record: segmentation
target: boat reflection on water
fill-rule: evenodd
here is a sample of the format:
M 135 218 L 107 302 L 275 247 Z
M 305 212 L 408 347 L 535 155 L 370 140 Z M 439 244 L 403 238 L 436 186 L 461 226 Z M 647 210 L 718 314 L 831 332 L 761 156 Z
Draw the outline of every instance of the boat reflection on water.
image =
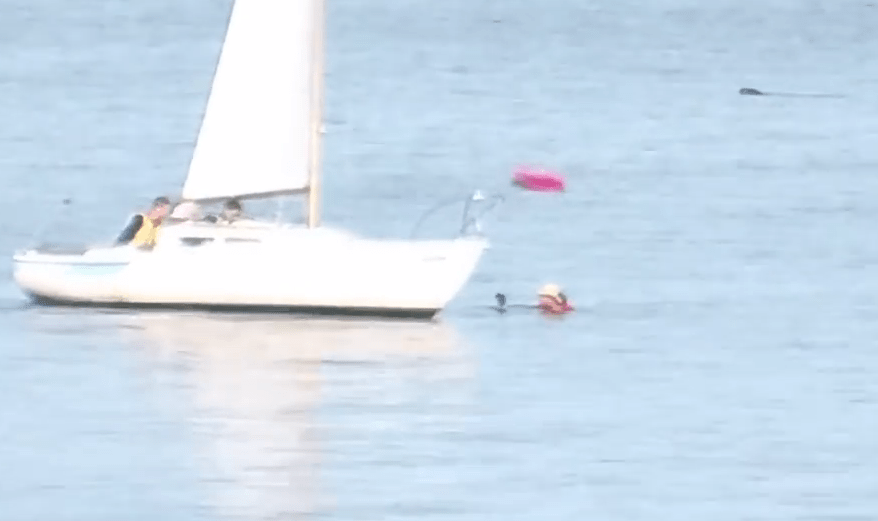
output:
M 327 400 L 342 401 L 357 408 L 376 405 L 369 395 L 389 385 L 398 394 L 399 378 L 410 378 L 413 390 L 428 378 L 469 380 L 473 369 L 467 353 L 451 326 L 440 322 L 407 322 L 279 318 L 275 316 L 188 315 L 146 313 L 128 316 L 126 329 L 148 358 L 146 366 L 178 367 L 185 394 L 192 396 L 190 405 L 185 406 L 196 446 L 200 447 L 198 470 L 209 489 L 208 509 L 219 515 L 252 519 L 280 519 L 324 512 L 332 507 L 332 493 L 320 486 L 321 440 L 326 429 L 316 418 Z

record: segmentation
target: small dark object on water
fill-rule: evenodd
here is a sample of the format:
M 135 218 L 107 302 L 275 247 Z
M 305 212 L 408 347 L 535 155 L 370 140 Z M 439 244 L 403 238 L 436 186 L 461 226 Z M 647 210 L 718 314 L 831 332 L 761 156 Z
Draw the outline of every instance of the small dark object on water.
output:
M 497 310 L 502 313 L 506 311 L 505 304 L 506 306 L 506 298 L 504 294 L 500 293 L 496 293 L 495 298 L 497 302 Z
M 844 96 L 837 94 L 809 93 L 774 92 L 768 92 L 762 91 L 752 88 L 742 88 L 738 90 L 740 95 L 763 96 L 790 97 L 788 98 L 841 98 Z

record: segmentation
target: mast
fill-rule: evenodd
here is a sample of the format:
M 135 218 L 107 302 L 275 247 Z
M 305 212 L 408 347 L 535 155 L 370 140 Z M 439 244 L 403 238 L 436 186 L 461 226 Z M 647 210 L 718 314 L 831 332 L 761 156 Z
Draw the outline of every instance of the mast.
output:
M 325 0 L 314 0 L 313 27 L 311 95 L 311 134 L 308 200 L 307 209 L 307 224 L 310 229 L 319 226 L 321 209 L 321 155 L 324 85 L 324 63 L 325 55 L 324 51 L 325 29 Z

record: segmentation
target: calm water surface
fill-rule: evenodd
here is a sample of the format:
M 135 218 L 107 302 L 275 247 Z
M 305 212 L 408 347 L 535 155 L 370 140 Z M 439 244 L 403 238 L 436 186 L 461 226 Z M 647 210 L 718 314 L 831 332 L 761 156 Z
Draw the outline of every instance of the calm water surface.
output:
M 6 282 L 0 289 L 0 520 L 556 519 L 867 520 L 878 519 L 878 244 L 872 238 L 878 210 L 878 8 L 865 1 L 525 0 L 329 1 L 325 221 L 369 234 L 403 235 L 433 202 L 478 187 L 506 192 L 508 202 L 488 225 L 494 244 L 466 289 L 436 324 L 146 313 L 103 313 L 28 308 L 11 282 L 10 263 L 0 265 Z M 71 212 L 50 232 L 72 241 L 100 239 L 116 233 L 131 210 L 182 184 L 229 9 L 229 1 L 6 0 L 0 7 L 0 170 L 4 188 L 0 250 L 10 256 L 72 196 Z M 559 321 L 523 312 L 499 316 L 487 309 L 498 290 L 523 303 L 544 281 L 563 283 L 582 311 Z M 570 188 L 563 196 L 513 192 L 507 177 L 517 163 L 541 163 L 568 173 Z M 737 96 L 743 86 L 769 91 L 842 94 L 836 99 Z M 457 216 L 450 214 L 434 226 L 453 232 Z

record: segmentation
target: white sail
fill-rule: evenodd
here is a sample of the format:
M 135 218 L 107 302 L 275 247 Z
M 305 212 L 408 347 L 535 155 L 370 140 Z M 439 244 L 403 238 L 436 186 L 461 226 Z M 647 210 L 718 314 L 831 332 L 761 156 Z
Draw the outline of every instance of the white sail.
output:
M 312 100 L 312 86 L 318 86 L 312 75 L 322 73 L 319 39 L 323 32 L 317 25 L 322 22 L 322 0 L 235 0 L 225 40 L 182 195 L 187 200 L 213 200 L 230 197 L 251 197 L 280 195 L 306 191 L 309 186 L 309 171 L 311 167 L 312 133 L 320 106 Z

